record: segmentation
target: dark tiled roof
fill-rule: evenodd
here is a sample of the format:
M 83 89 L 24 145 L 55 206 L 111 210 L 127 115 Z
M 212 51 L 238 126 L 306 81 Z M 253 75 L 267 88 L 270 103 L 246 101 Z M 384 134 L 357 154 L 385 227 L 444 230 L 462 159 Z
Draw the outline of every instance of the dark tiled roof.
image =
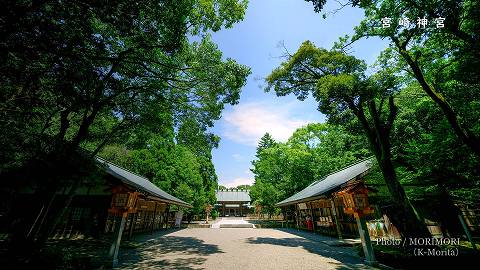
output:
M 217 190 L 216 193 L 217 202 L 250 202 L 251 200 L 248 190 Z
M 307 187 L 301 191 L 286 199 L 278 203 L 277 202 L 277 206 L 282 206 L 296 203 L 297 202 L 305 201 L 306 199 L 322 195 L 334 190 L 338 188 L 349 181 L 363 174 L 369 170 L 372 164 L 372 158 L 356 163 L 324 177 L 320 180 L 314 182 Z
M 177 205 L 188 207 L 192 207 L 191 205 L 173 196 L 162 190 L 148 180 L 148 179 L 133 173 L 114 164 L 98 157 L 95 159 L 106 167 L 106 172 L 124 183 L 136 189 L 147 193 L 152 196 L 164 201 Z

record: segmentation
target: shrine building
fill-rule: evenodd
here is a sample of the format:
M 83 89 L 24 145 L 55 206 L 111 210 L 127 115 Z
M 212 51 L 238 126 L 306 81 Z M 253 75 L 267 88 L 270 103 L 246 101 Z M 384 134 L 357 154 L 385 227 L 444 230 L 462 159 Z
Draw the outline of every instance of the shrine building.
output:
M 220 189 L 216 191 L 217 202 L 215 206 L 221 216 L 226 217 L 236 217 L 234 216 L 241 217 L 246 216 L 249 211 L 250 207 L 251 199 L 249 194 L 249 190 L 232 188 Z

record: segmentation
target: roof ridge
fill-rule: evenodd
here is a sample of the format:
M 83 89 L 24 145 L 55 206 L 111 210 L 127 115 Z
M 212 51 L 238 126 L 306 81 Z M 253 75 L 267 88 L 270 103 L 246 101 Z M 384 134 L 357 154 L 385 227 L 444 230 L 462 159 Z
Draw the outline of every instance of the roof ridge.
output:
M 149 179 L 142 175 L 140 175 L 130 170 L 125 168 L 125 167 L 120 166 L 117 164 L 107 160 L 99 156 L 94 156 L 98 159 L 99 159 L 104 162 L 117 167 L 125 171 L 135 175 L 149 181 L 151 183 L 152 183 Z
M 320 179 L 315 181 L 307 187 L 312 186 L 324 180 L 329 176 L 335 174 L 353 166 L 357 165 L 365 161 L 367 161 L 373 159 L 373 156 L 369 156 L 371 157 L 365 158 L 363 159 L 350 164 L 335 171 L 321 177 L 320 178 Z
M 322 180 L 318 180 L 314 182 L 310 185 L 300 191 L 285 199 L 276 204 L 277 206 L 281 204 L 282 205 L 290 203 L 294 203 L 306 198 L 323 194 L 330 191 L 333 188 L 337 187 L 346 183 L 354 178 L 347 178 L 343 176 L 352 176 L 352 172 L 345 175 L 340 174 L 344 180 L 340 181 L 334 179 L 339 178 L 339 176 L 333 176 L 334 175 L 342 171 L 346 171 L 348 172 L 351 167 L 364 163 L 364 165 L 358 168 L 362 168 L 362 172 L 360 174 L 356 174 L 357 176 L 367 171 L 371 168 L 371 164 L 365 163 L 367 161 L 373 162 L 373 156 L 360 160 L 327 175 L 322 177 Z M 331 176 L 332 176 L 332 181 L 322 181 Z M 358 171 L 357 169 L 353 171 Z

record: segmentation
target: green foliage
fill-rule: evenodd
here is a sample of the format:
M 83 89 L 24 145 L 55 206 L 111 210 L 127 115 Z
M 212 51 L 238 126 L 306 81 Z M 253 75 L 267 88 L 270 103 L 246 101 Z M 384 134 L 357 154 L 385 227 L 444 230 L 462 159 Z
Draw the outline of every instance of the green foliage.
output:
M 398 109 L 398 114 L 391 138 L 392 152 L 400 182 L 405 185 L 408 195 L 415 200 L 422 200 L 432 195 L 476 205 L 479 201 L 478 192 L 480 173 L 478 166 L 479 162 L 480 106 L 480 90 L 478 85 L 480 64 L 479 21 L 479 2 L 467 0 L 437 1 L 438 0 L 416 1 L 379 0 L 381 1 L 352 1 L 347 3 L 362 8 L 365 12 L 365 19 L 355 29 L 355 34 L 351 40 L 344 38 L 334 45 L 334 50 L 344 50 L 348 44 L 361 38 L 377 36 L 391 41 L 389 48 L 382 52 L 377 62 L 381 77 L 387 76 L 387 81 L 383 80 L 382 84 L 392 82 L 390 74 L 394 74 L 397 78 L 392 83 L 403 86 L 395 98 Z M 347 90 L 353 89 L 350 78 L 344 76 L 343 80 L 333 82 L 329 79 L 324 79 L 325 85 L 334 90 L 339 86 Z M 299 79 L 295 75 L 300 73 L 302 80 L 300 86 L 308 90 L 302 83 L 310 83 L 301 72 L 313 74 L 311 70 L 289 68 L 286 72 L 292 74 L 284 83 Z M 342 115 L 336 121 L 349 129 L 356 126 L 354 121 Z M 320 12 L 327 1 L 319 1 L 305 0 L 313 3 L 316 12 Z M 418 17 L 430 20 L 424 30 L 416 25 Z M 435 18 L 445 18 L 443 29 L 435 27 Z M 410 18 L 410 26 L 406 27 L 398 24 L 401 18 Z M 391 27 L 382 27 L 382 18 L 391 18 Z M 302 98 L 306 96 L 301 90 L 294 90 L 295 94 Z M 324 104 L 320 104 L 322 109 L 327 112 L 330 108 Z M 378 183 L 378 177 L 373 176 L 373 181 Z M 310 65 L 315 62 L 302 61 Z M 277 85 L 269 84 L 276 90 Z M 301 46 L 307 48 L 311 51 L 311 46 Z M 277 78 L 286 79 L 280 74 Z M 318 56 L 309 56 L 313 59 Z
M 362 138 L 348 133 L 340 127 L 326 124 L 310 124 L 296 130 L 286 143 L 278 143 L 266 135 L 260 141 L 257 150 L 257 159 L 252 162 L 254 167 L 252 171 L 255 176 L 255 182 L 251 189 L 250 195 L 255 203 L 262 205 L 264 211 L 272 215 L 275 211 L 275 204 L 301 190 L 316 180 L 355 161 L 362 159 L 370 155 Z
M 262 205 L 262 210 L 270 215 L 274 213 L 276 208 L 275 205 L 278 201 L 280 196 L 279 191 L 272 183 L 265 183 L 260 180 L 255 180 L 255 184 L 251 187 L 250 195 L 253 201 L 254 201 L 254 205 Z
M 219 213 L 217 209 L 213 209 L 210 214 L 211 218 L 211 220 L 214 220 L 219 217 Z
M 398 179 L 392 160 L 390 135 L 398 109 L 393 98 L 398 91 L 398 80 L 388 67 L 388 63 L 380 59 L 379 64 L 386 66 L 375 73 L 367 76 L 365 63 L 357 58 L 348 55 L 341 50 L 335 49 L 329 51 L 315 46 L 308 41 L 303 43 L 295 54 L 287 56 L 285 61 L 266 78 L 268 84 L 266 91 L 273 89 L 279 97 L 293 93 L 298 99 L 303 100 L 311 93 L 319 104 L 319 110 L 328 116 L 330 123 L 342 124 L 351 119 L 348 115 L 354 116 L 362 128 L 364 136 L 368 139 L 370 149 L 375 156 L 384 177 L 385 183 L 394 204 L 398 208 L 396 221 L 404 220 L 402 230 L 403 236 L 408 237 L 428 235 L 428 231 L 416 213 Z M 339 47 L 338 43 L 333 47 Z M 340 43 L 345 41 L 341 38 Z
M 273 147 L 276 143 L 270 134 L 267 131 L 261 138 L 256 149 L 256 154 L 257 158 L 259 157 L 262 151 L 268 148 Z
M 479 159 L 455 136 L 448 123 L 430 98 L 424 94 L 418 86 L 413 85 L 404 89 L 398 97 L 399 114 L 394 131 L 394 148 L 402 183 L 416 186 L 407 190 L 411 198 L 422 200 L 427 196 L 443 196 L 447 194 L 454 200 L 474 205 L 480 201 L 479 193 L 480 175 L 478 168 Z M 471 113 L 478 113 L 477 110 Z
M 211 149 L 218 144 L 218 138 L 206 131 L 220 118 L 225 104 L 236 105 L 251 69 L 223 55 L 209 35 L 210 31 L 217 31 L 243 19 L 247 3 L 245 0 L 197 0 L 87 1 L 6 1 L 3 5 L 0 48 L 0 127 L 2 131 L 0 143 L 0 175 L 13 174 L 9 179 L 31 179 L 45 194 L 37 194 L 46 206 L 48 195 L 63 189 L 71 190 L 61 212 L 43 211 L 36 237 L 40 247 L 56 223 L 85 179 L 92 179 L 88 174 L 93 157 L 99 153 L 106 158 L 150 179 L 165 190 L 192 204 L 194 213 L 202 212 L 206 202 L 213 203 L 217 178 L 211 160 Z M 84 157 L 78 159 L 79 151 Z
M 246 67 L 238 64 L 232 59 L 222 59 L 221 53 L 205 32 L 210 30 L 217 31 L 223 26 L 229 27 L 243 18 L 246 1 L 223 0 L 207 1 L 183 1 L 158 0 L 137 2 L 125 0 L 113 3 L 90 1 L 79 3 L 48 2 L 34 3 L 9 1 L 4 8 L 9 11 L 1 15 L 6 27 L 2 28 L 1 58 L 2 120 L 2 154 L 2 171 L 23 167 L 28 160 L 38 156 L 51 155 L 64 151 L 71 152 L 82 146 L 96 153 L 105 145 L 132 139 L 132 143 L 139 143 L 157 131 L 154 125 L 170 123 L 176 126 L 185 118 L 193 118 L 200 126 L 212 126 L 214 120 L 218 119 L 225 103 L 234 104 L 238 101 L 240 91 L 250 70 Z M 188 43 L 187 35 L 202 35 L 196 42 Z M 139 133 L 135 139 L 129 132 Z
M 202 168 L 207 165 L 212 166 L 211 161 L 205 161 L 204 157 L 197 155 L 184 145 L 175 144 L 172 137 L 170 140 L 157 137 L 149 140 L 146 148 L 141 149 L 127 150 L 123 147 L 115 146 L 108 146 L 100 153 L 103 157 L 121 165 L 135 172 L 148 178 L 155 184 L 165 191 L 183 200 L 188 203 L 192 204 L 193 209 L 186 211 L 195 214 L 199 214 L 204 212 L 204 207 L 206 203 L 213 204 L 212 199 L 215 195 L 212 185 L 216 185 L 216 176 L 213 170 L 213 175 L 209 175 L 213 182 L 209 184 L 204 182 L 205 171 Z
M 355 30 L 356 34 L 353 40 L 365 37 L 377 36 L 383 38 L 387 38 L 391 41 L 391 45 L 400 60 L 397 65 L 407 71 L 406 78 L 417 81 L 421 88 L 440 108 L 439 113 L 444 114 L 456 136 L 475 153 L 480 157 L 480 140 L 478 126 L 478 103 L 480 92 L 478 84 L 480 64 L 480 50 L 479 35 L 480 31 L 479 14 L 480 2 L 467 0 L 463 1 L 401 1 L 386 0 L 382 1 L 366 1 L 361 5 L 365 12 L 366 17 Z M 398 25 L 399 18 L 406 18 L 415 19 L 410 27 L 402 27 Z M 425 29 L 415 26 L 416 18 L 427 18 L 429 22 Z M 388 28 L 378 27 L 383 17 L 390 17 L 393 24 Z M 444 18 L 444 28 L 436 27 L 435 18 Z

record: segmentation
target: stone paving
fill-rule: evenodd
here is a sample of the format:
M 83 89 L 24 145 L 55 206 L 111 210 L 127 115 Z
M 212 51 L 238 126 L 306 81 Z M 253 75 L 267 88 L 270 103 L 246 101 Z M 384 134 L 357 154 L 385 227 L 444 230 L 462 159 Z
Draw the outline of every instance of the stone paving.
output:
M 241 229 L 237 228 L 219 229 L 209 229 L 193 228 L 166 232 L 160 234 L 149 235 L 137 240 L 144 243 L 135 249 L 121 249 L 119 258 L 120 264 L 119 269 L 129 270 L 152 269 L 224 269 L 228 270 L 243 269 L 276 269 L 372 269 L 363 264 L 362 260 L 351 247 L 342 247 L 326 245 L 323 241 L 334 240 L 331 238 L 292 229 Z
M 211 228 L 218 229 L 223 225 L 224 227 L 225 225 L 233 227 L 238 226 L 251 226 L 252 228 L 256 227 L 254 225 L 245 220 L 241 217 L 239 218 L 220 218 L 215 221 L 211 226 Z

